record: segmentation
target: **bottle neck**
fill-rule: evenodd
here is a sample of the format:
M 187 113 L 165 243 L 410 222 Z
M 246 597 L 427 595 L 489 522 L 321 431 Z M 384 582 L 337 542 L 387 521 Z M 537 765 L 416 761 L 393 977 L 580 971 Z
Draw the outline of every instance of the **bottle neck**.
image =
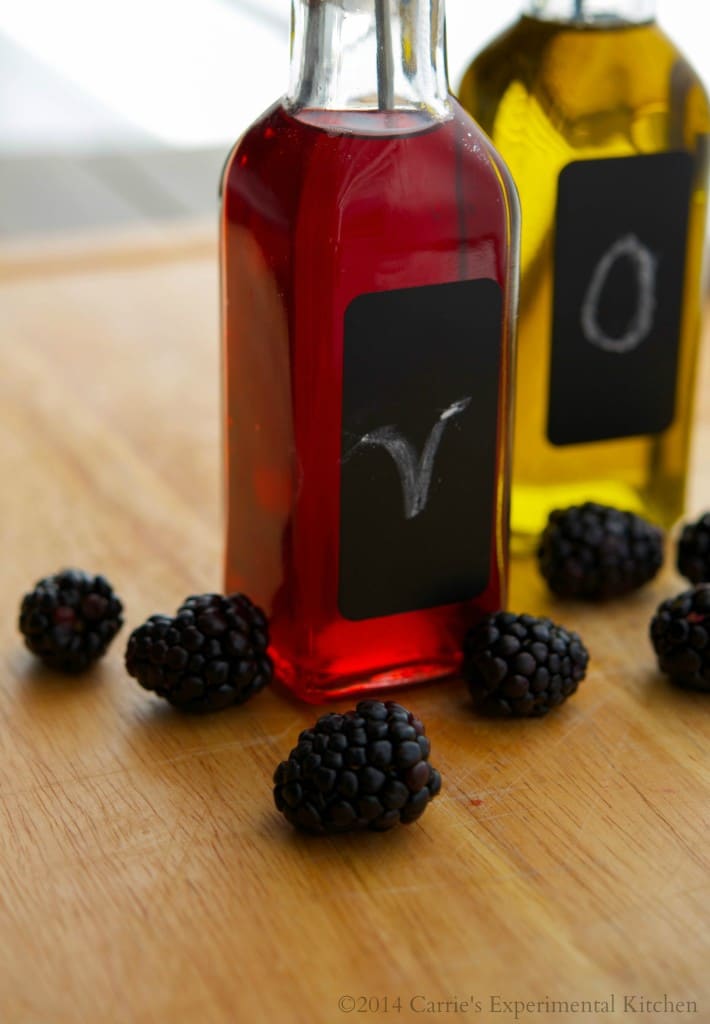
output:
M 611 23 L 622 24 L 642 24 L 655 20 L 656 0 L 527 0 L 527 14 L 538 19 L 560 22 L 570 22 L 584 24 L 607 24 Z
M 307 109 L 354 112 L 371 111 L 415 111 L 438 119 L 449 114 L 449 97 L 444 38 L 444 0 L 292 0 L 291 76 L 286 102 L 291 110 Z

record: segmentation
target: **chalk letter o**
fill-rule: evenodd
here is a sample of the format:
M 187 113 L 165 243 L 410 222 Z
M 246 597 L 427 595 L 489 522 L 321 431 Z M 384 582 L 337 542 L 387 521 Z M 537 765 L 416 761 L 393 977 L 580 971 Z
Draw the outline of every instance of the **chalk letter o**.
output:
M 633 235 L 627 235 L 616 242 L 606 251 L 595 267 L 581 310 L 581 325 L 586 339 L 604 351 L 619 354 L 628 353 L 637 347 L 651 331 L 656 307 L 655 289 L 656 277 L 656 262 L 650 250 Z M 614 264 L 622 257 L 630 259 L 635 267 L 639 290 L 637 308 L 625 334 L 618 338 L 613 338 L 604 332 L 598 321 L 598 306 L 603 288 Z

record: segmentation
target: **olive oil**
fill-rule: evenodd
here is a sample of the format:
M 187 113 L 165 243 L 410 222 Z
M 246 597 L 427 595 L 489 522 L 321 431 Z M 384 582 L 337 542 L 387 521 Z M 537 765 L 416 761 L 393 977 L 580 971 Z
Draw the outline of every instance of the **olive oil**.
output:
M 618 14 L 585 14 L 584 0 L 537 0 L 532 9 L 477 56 L 464 76 L 459 93 L 462 103 L 495 142 L 518 185 L 523 217 L 512 519 L 515 550 L 527 550 L 552 510 L 589 499 L 636 511 L 667 527 L 683 512 L 701 312 L 701 274 L 707 194 L 708 102 L 699 79 L 654 21 L 647 0 L 617 0 Z M 633 357 L 640 359 L 665 298 L 652 290 L 670 286 L 663 274 L 677 275 L 677 316 L 668 307 L 666 320 L 655 328 L 658 355 L 614 389 L 614 373 L 630 372 L 623 346 L 638 346 Z M 648 208 L 636 210 L 639 224 L 626 225 L 626 194 L 613 197 L 616 169 L 626 174 L 626 184 Z M 626 397 L 633 406 L 638 391 L 650 387 L 639 432 L 625 418 Z M 580 273 L 589 275 L 580 306 L 562 277 L 574 282 L 576 260 L 587 261 Z M 666 211 L 669 200 L 681 211 L 648 243 L 643 234 Z M 668 153 L 668 166 L 653 165 L 619 159 Z M 593 237 L 597 220 L 609 220 L 609 246 Z M 586 161 L 609 161 L 598 187 Z M 679 253 L 663 247 L 663 230 L 676 231 Z M 579 358 L 564 351 L 568 336 L 579 335 Z M 662 174 L 634 191 L 635 174 Z M 577 210 L 594 229 L 575 233 Z M 585 370 L 587 354 L 599 360 L 600 375 Z M 574 239 L 561 253 L 559 236 L 565 232 Z M 653 391 L 653 376 L 667 392 L 664 400 Z M 566 370 L 556 369 L 554 345 Z M 686 186 L 674 183 L 685 166 Z

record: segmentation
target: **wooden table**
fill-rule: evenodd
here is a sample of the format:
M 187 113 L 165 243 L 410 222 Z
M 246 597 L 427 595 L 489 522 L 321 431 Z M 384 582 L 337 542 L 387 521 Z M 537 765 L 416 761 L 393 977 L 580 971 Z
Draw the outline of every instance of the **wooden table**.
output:
M 613 1013 L 556 1012 L 550 1006 L 517 1015 L 526 1022 L 710 1020 L 708 829 L 710 705 L 706 698 L 673 690 L 657 675 L 645 631 L 655 605 L 682 587 L 671 569 L 641 594 L 604 610 L 553 606 L 531 565 L 514 566 L 514 607 L 555 616 L 581 631 L 593 653 L 592 671 L 575 699 L 541 722 L 488 723 L 472 715 L 464 686 L 455 682 L 403 693 L 427 723 L 445 789 L 418 824 L 389 833 L 315 840 L 294 833 L 272 807 L 271 774 L 316 711 L 266 691 L 245 707 L 202 719 L 184 718 L 142 691 L 121 667 L 127 633 L 153 611 L 171 612 L 186 594 L 220 588 L 217 282 L 211 232 L 186 230 L 138 240 L 1 254 L 2 368 L 0 383 L 3 583 L 0 874 L 0 1018 L 3 1023 L 218 1022 L 332 1024 L 347 1020 L 512 1022 L 503 1001 L 617 999 Z M 62 680 L 39 668 L 23 647 L 14 625 L 19 599 L 38 577 L 67 564 L 107 573 L 127 605 L 127 626 L 102 665 L 84 679 Z M 710 364 L 706 361 L 691 511 L 710 503 Z M 660 999 L 696 1000 L 697 1014 L 624 1013 L 624 995 Z

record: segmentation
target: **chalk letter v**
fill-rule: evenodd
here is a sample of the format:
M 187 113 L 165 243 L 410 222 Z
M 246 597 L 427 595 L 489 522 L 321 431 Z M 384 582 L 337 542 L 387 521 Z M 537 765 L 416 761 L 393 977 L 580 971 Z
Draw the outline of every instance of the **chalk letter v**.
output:
M 462 414 L 470 404 L 471 398 L 467 397 L 453 403 L 442 412 L 429 434 L 420 458 L 411 442 L 393 425 L 387 425 L 365 434 L 350 452 L 348 458 L 359 448 L 363 446 L 384 448 L 394 461 L 399 473 L 403 495 L 405 519 L 411 519 L 423 512 L 427 504 L 436 454 L 446 427 L 451 419 Z

